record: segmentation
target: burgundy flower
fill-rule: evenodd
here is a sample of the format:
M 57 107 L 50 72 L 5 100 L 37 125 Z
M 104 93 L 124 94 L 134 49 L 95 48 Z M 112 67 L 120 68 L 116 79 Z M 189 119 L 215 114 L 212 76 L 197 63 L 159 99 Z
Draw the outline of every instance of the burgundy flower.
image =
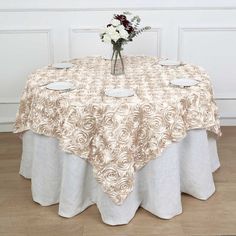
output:
M 126 16 L 124 15 L 115 15 L 114 19 L 120 20 L 122 22 L 126 20 Z
M 121 22 L 123 26 L 124 26 L 126 31 L 129 33 L 133 32 L 134 31 L 134 27 L 133 29 L 131 22 L 127 21 L 129 20 L 125 20 Z
M 129 34 L 133 32 L 134 30 L 134 28 L 130 25 L 124 28 L 126 29 L 126 30 Z
M 125 28 L 129 26 L 130 24 L 131 23 L 127 20 L 125 20 L 121 22 L 122 24 Z

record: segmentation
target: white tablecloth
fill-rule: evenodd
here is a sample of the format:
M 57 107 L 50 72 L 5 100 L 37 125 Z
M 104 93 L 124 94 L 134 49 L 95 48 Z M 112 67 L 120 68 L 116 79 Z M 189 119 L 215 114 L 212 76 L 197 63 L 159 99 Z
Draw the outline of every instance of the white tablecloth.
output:
M 110 198 L 102 191 L 101 186 L 96 181 L 93 175 L 91 166 L 87 161 L 74 155 L 62 152 L 59 148 L 57 139 L 37 134 L 30 131 L 25 132 L 23 136 L 23 151 L 20 169 L 20 174 L 27 178 L 31 178 L 33 200 L 44 206 L 48 206 L 59 202 L 59 210 L 58 214 L 64 217 L 72 217 L 78 214 L 92 204 L 96 204 L 101 214 L 102 220 L 106 223 L 112 225 L 127 224 L 134 216 L 137 209 L 140 206 L 158 217 L 165 219 L 169 219 L 177 215 L 182 213 L 181 192 L 184 192 L 202 200 L 208 199 L 215 191 L 212 173 L 220 166 L 214 137 L 209 134 L 204 130 L 190 130 L 186 137 L 178 143 L 174 143 L 167 147 L 161 156 L 156 159 L 151 161 L 139 171 L 136 174 L 134 190 L 128 197 L 121 206 L 114 204 Z

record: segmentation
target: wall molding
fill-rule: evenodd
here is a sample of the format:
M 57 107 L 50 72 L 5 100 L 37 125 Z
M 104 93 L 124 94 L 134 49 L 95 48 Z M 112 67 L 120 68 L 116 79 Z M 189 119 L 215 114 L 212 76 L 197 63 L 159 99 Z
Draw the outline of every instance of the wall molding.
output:
M 100 34 L 98 33 L 102 32 L 103 28 L 84 27 L 83 27 L 71 27 L 69 30 L 69 38 L 68 42 L 69 54 L 69 58 L 72 59 L 72 34 L 75 33 L 95 33 Z M 153 32 L 157 33 L 157 53 L 156 51 L 157 57 L 160 57 L 162 48 L 162 34 L 163 28 L 161 27 L 152 27 L 150 30 L 143 32 L 144 34 L 149 32 Z
M 20 98 L 1 98 L 0 96 L 0 104 L 19 104 Z
M 47 41 L 48 59 L 48 64 L 52 64 L 54 61 L 54 45 L 52 37 L 53 31 L 51 28 L 4 28 L 0 28 L 0 34 L 36 34 L 45 33 L 47 36 Z
M 95 33 L 99 34 L 102 30 L 102 28 L 85 27 L 71 27 L 69 28 L 68 39 L 69 37 L 68 44 L 69 54 L 69 58 L 72 59 L 72 48 L 73 50 L 72 36 L 73 32 L 74 34 L 81 33 Z
M 13 124 L 15 121 L 15 117 L 8 117 L 6 118 L 1 118 L 0 120 L 0 124 Z
M 158 7 L 73 7 L 75 8 L 67 7 L 50 7 L 30 8 L 0 8 L 0 12 L 10 12 L 8 13 L 20 12 L 24 13 L 25 12 L 73 12 L 104 11 L 167 11 L 165 10 L 173 11 L 177 11 L 181 10 L 188 11 L 198 11 L 205 10 L 203 11 L 212 10 L 212 11 L 219 10 L 225 10 L 229 11 L 232 10 L 236 10 L 236 6 L 162 6 Z
M 214 100 L 225 101 L 232 101 L 236 100 L 236 97 L 215 97 Z
M 191 26 L 187 27 L 183 26 L 179 26 L 178 31 L 178 41 L 177 56 L 178 60 L 181 60 L 183 51 L 183 34 L 186 32 L 212 32 L 223 31 L 229 32 L 234 31 L 232 32 L 236 31 L 236 26 L 219 26 L 221 27 L 215 26 Z

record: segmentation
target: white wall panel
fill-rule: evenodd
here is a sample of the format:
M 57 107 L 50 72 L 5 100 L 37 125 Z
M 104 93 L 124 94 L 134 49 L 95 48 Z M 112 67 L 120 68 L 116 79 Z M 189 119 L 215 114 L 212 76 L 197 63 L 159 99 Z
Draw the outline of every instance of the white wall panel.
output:
M 27 77 L 31 72 L 40 67 L 48 64 L 53 61 L 53 47 L 51 37 L 51 29 L 18 29 L 6 28 L 4 29 L 0 29 L 0 96 L 0 131 L 7 131 L 12 128 L 12 122 L 14 121 L 20 97 L 22 93 Z
M 236 97 L 236 44 L 235 46 L 236 38 L 236 27 L 192 27 L 190 28 L 180 28 L 179 35 L 179 59 L 200 65 L 206 69 L 210 75 L 214 86 L 214 90 L 217 97 Z
M 125 44 L 124 50 L 125 48 L 124 52 L 128 55 L 144 55 L 157 56 L 157 57 L 161 55 L 161 29 L 159 28 L 153 28 L 149 31 L 145 32 L 141 35 L 133 40 L 135 40 L 135 43 L 130 43 L 126 45 Z
M 83 57 L 83 56 L 100 55 L 106 56 L 111 50 L 111 48 L 109 44 L 102 43 L 99 37 L 100 32 L 101 33 L 102 29 L 80 29 L 76 28 L 78 29 L 71 29 L 70 35 L 69 48 L 69 52 L 70 58 Z
M 53 58 L 52 50 L 52 46 L 50 43 L 50 30 L 35 29 L 19 30 L 0 30 L 0 76 L 1 80 L 0 93 L 0 102 L 11 102 L 12 100 L 17 101 L 20 96 L 27 78 L 28 74 L 37 68 L 47 64 L 51 62 Z

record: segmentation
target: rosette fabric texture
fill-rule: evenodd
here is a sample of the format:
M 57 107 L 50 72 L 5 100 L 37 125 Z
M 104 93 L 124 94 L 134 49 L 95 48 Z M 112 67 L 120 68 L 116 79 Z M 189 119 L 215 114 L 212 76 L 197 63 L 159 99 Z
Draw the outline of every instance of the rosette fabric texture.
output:
M 75 66 L 67 70 L 59 70 L 49 67 L 44 67 L 31 74 L 28 79 L 21 100 L 13 132 L 19 133 L 27 130 L 31 130 L 36 133 L 57 138 L 61 149 L 66 152 L 74 154 L 85 159 L 92 165 L 95 178 L 101 184 L 103 189 L 116 204 L 122 204 L 134 187 L 135 172 L 151 160 L 157 158 L 168 145 L 185 137 L 188 130 L 201 128 L 212 132 L 219 136 L 221 135 L 217 106 L 213 98 L 212 87 L 208 75 L 202 68 L 188 64 L 176 67 L 163 67 L 157 63 L 158 59 L 153 57 L 140 56 L 124 57 L 125 67 L 125 75 L 117 76 L 110 75 L 110 62 L 99 57 L 89 57 L 71 60 Z M 43 85 L 53 81 L 66 81 L 74 83 L 75 89 L 69 92 L 61 92 L 46 89 Z M 105 96 L 104 91 L 110 88 L 131 88 L 135 91 L 135 95 L 131 97 L 117 98 Z M 200 81 L 197 85 L 186 88 L 182 88 L 170 85 L 170 80 L 186 76 Z

